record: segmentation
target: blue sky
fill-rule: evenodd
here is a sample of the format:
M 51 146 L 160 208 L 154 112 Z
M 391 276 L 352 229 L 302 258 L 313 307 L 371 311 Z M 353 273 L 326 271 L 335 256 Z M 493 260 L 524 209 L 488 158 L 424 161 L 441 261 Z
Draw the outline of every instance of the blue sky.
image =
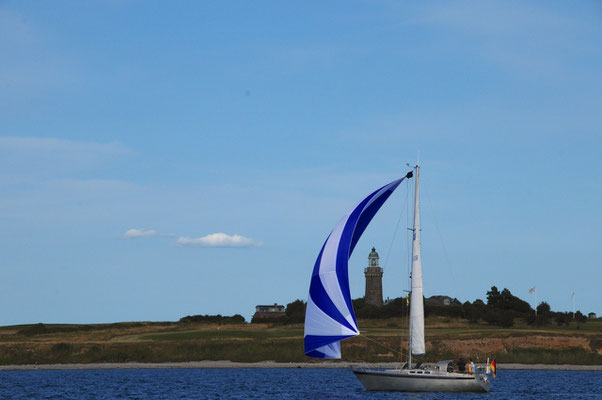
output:
M 602 283 L 602 112 L 602 7 L 599 2 L 519 2 L 497 1 L 422 2 L 367 1 L 363 2 L 153 2 L 108 0 L 84 2 L 0 2 L 0 222 L 1 324 L 173 320 L 189 314 L 252 314 L 256 304 L 306 299 L 312 267 L 321 245 L 336 222 L 367 193 L 404 174 L 419 155 L 422 168 L 423 263 L 425 295 L 448 294 L 465 301 L 483 297 L 493 284 L 534 303 L 527 290 L 536 285 L 539 300 L 548 301 L 554 310 L 568 310 L 571 293 L 575 292 L 577 309 L 602 313 L 599 291 Z M 406 196 L 410 187 L 401 185 L 365 233 L 350 261 L 352 297 L 363 297 L 363 271 L 372 245 L 382 254 L 385 296 L 398 297 L 407 286 Z M 398 218 L 402 220 L 399 234 L 394 234 Z

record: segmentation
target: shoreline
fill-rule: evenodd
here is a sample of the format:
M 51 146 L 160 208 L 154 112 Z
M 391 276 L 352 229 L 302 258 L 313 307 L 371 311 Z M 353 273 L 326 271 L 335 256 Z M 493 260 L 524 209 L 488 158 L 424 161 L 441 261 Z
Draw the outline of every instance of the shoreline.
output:
M 305 369 L 322 368 L 341 369 L 353 366 L 360 366 L 368 368 L 396 368 L 400 363 L 369 363 L 347 362 L 299 362 L 281 363 L 270 361 L 265 361 L 254 363 L 249 363 L 225 361 L 206 361 L 153 363 L 140 363 L 136 362 L 124 363 L 101 363 L 79 364 L 37 364 L 15 365 L 0 365 L 0 371 L 58 370 L 87 370 L 110 369 L 186 369 L 251 368 L 301 368 Z M 559 364 L 507 364 L 497 363 L 497 370 L 560 370 L 583 371 L 602 371 L 602 365 L 581 365 Z

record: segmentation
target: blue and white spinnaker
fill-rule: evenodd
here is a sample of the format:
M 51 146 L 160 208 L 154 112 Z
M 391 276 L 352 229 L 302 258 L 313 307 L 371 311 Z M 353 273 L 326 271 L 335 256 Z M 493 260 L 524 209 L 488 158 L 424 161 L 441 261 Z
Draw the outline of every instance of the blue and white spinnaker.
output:
M 359 330 L 353 309 L 349 285 L 348 272 L 348 261 L 359 239 L 374 216 L 391 194 L 406 177 L 412 177 L 410 172 L 407 176 L 394 181 L 375 191 L 359 203 L 349 214 L 342 218 L 328 237 L 319 254 L 314 267 L 311 279 L 305 319 L 305 332 L 304 336 L 305 354 L 310 357 L 331 359 L 341 357 L 340 340 L 359 335 Z

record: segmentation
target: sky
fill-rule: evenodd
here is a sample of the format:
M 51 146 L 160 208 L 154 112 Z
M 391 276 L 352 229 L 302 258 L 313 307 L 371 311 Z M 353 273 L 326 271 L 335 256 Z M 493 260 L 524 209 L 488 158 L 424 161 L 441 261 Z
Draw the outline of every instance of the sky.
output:
M 256 305 L 306 300 L 312 268 L 323 242 L 338 221 L 368 193 L 408 172 L 407 164 L 420 163 L 424 295 L 449 295 L 462 301 L 484 299 L 491 286 L 505 288 L 534 305 L 546 300 L 554 310 L 569 311 L 572 292 L 577 310 L 602 314 L 602 35 L 600 2 L 510 1 L 395 2 L 391 1 L 289 2 L 273 1 L 169 2 L 107 0 L 103 1 L 0 1 L 0 303 L 0 325 L 35 323 L 95 323 L 125 321 L 172 321 L 191 314 L 241 314 L 249 320 Z M 381 255 L 384 297 L 397 298 L 407 289 L 408 199 L 413 184 L 403 182 L 369 226 L 349 262 L 352 298 L 364 296 L 364 269 L 373 245 Z

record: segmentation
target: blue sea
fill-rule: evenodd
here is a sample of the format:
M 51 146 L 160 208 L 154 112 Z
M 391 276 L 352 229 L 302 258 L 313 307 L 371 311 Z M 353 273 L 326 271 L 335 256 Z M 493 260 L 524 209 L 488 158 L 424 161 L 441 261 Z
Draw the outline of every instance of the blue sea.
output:
M 400 393 L 366 392 L 350 371 L 342 369 L 152 369 L 130 370 L 46 370 L 24 371 L 0 371 L 0 399 L 202 399 L 397 399 L 539 399 L 543 400 L 558 399 L 602 399 L 602 371 L 539 371 L 523 370 L 501 371 L 493 382 L 489 394 Z

